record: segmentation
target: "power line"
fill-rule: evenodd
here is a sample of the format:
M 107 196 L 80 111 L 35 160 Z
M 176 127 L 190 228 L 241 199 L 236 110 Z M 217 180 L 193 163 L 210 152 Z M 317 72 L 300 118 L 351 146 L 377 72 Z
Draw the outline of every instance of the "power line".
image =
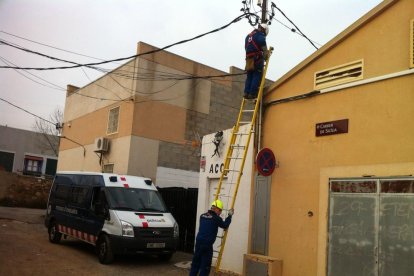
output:
M 246 73 L 230 74 L 226 74 L 207 76 L 200 76 L 184 75 L 174 74 L 168 73 L 159 75 L 155 77 L 151 74 L 147 73 L 140 77 L 131 76 L 128 70 L 126 74 L 120 73 L 116 73 L 113 69 L 110 73 L 113 74 L 130 79 L 137 80 L 145 80 L 149 81 L 158 80 L 176 80 L 197 79 L 202 78 L 200 79 L 216 78 L 223 77 L 236 76 L 245 74 Z M 59 69 L 66 68 L 75 68 L 84 66 L 75 62 L 51 56 L 22 47 L 12 43 L 0 39 L 0 44 L 4 44 L 11 47 L 27 52 L 45 57 L 53 60 L 70 63 L 71 64 L 78 64 L 74 67 L 54 67 Z M 0 68 L 6 68 L 26 70 L 30 70 L 30 69 L 14 66 L 0 66 Z M 83 65 L 85 66 L 99 71 L 108 73 L 105 69 L 89 65 Z M 143 53 L 138 55 L 139 56 L 149 53 L 148 51 L 147 53 Z
M 50 45 L 40 42 L 27 38 L 24 37 L 0 30 L 0 33 L 3 33 L 7 35 L 11 36 L 27 41 L 40 45 L 54 49 L 72 54 L 97 60 L 105 61 L 105 59 L 95 57 L 83 54 L 69 50 L 64 49 L 54 46 Z M 134 68 L 138 67 L 139 69 L 143 69 L 147 71 L 154 72 L 159 72 L 173 75 L 174 74 L 165 71 L 152 69 L 135 66 L 124 64 L 123 66 L 133 67 Z M 122 63 L 116 62 L 113 63 L 120 64 Z M 18 44 L 13 44 L 16 45 Z
M 28 70 L 23 70 L 23 71 L 32 76 L 43 81 L 52 85 L 54 86 L 49 86 L 43 83 L 37 81 L 29 77 L 24 74 L 19 70 L 14 69 L 17 73 L 30 80 L 41 85 L 49 88 L 58 90 L 62 91 L 66 91 L 66 89 L 48 81 L 27 71 Z M 5 64 L 8 65 L 13 64 L 11 65 L 17 66 L 17 65 L 0 56 L 0 60 Z
M 86 55 L 78 53 L 68 50 L 63 49 L 55 46 L 53 46 L 39 42 L 26 38 L 13 34 L 8 32 L 2 31 L 0 29 L 0 32 L 17 38 L 31 42 L 37 44 L 47 47 L 62 51 L 77 55 L 90 58 L 93 59 L 104 61 L 104 59 L 102 59 Z
M 277 22 L 281 25 L 288 29 L 292 32 L 298 35 L 303 37 L 303 34 L 299 32 L 294 28 L 287 25 L 281 21 L 274 17 L 274 14 L 271 14 L 269 11 L 268 14 L 270 18 L 270 20 L 273 20 Z M 323 45 L 313 40 L 311 40 L 311 41 L 319 46 L 321 46 Z
M 56 124 L 35 114 L 29 111 L 14 104 L 2 98 L 0 98 L 0 100 L 5 102 L 10 105 L 14 106 L 14 107 L 19 109 L 29 114 L 42 120 L 52 124 L 55 125 L 56 125 Z
M 64 62 L 72 64 L 76 64 L 73 66 L 79 67 L 80 64 L 75 62 L 66 60 L 48 55 L 19 46 L 16 44 L 9 42 L 6 41 L 2 39 L 0 39 L 0 44 L 3 44 L 12 47 L 16 49 L 44 57 L 50 59 L 57 61 Z M 15 67 L 5 66 L 0 66 L 0 68 L 20 69 L 21 70 L 31 70 L 34 68 L 25 68 L 19 67 L 13 66 Z M 97 70 L 101 70 L 99 68 L 95 68 L 92 66 L 84 65 L 86 66 Z M 69 67 L 72 68 L 76 68 L 74 67 Z M 42 70 L 44 69 L 39 69 Z
M 35 70 L 47 70 L 68 69 L 81 67 L 85 67 L 84 66 L 93 68 L 93 66 L 98 65 L 104 64 L 112 62 L 121 61 L 130 59 L 145 55 L 151 54 L 162 51 L 177 45 L 186 43 L 200 38 L 206 35 L 222 30 L 246 17 L 246 18 L 255 14 L 245 13 L 237 17 L 227 24 L 223 26 L 208 32 L 201 34 L 189 39 L 184 40 L 168 45 L 164 47 L 143 53 L 134 55 L 127 57 L 109 60 L 98 62 L 93 63 L 81 64 L 69 61 L 66 61 L 58 58 L 54 58 L 40 53 L 26 49 L 25 51 L 31 52 L 34 54 L 38 54 L 42 56 L 50 58 L 55 60 L 60 61 L 68 62 L 74 64 L 73 66 L 49 67 L 20 67 L 4 66 L 0 66 L 0 68 L 6 69 Z M 14 46 L 8 43 L 3 40 L 0 40 L 0 43 L 11 46 Z
M 293 21 L 289 19 L 283 11 L 278 7 L 276 5 L 273 1 L 271 4 L 272 10 L 272 15 L 274 15 L 273 7 L 274 8 L 275 8 L 289 21 L 304 38 L 308 40 L 313 47 L 317 50 L 318 50 L 318 47 L 305 35 Z M 292 31 L 294 30 L 292 29 L 291 29 Z
M 142 69 L 149 71 L 156 72 L 160 72 L 163 74 L 158 75 L 147 73 L 137 73 L 137 77 L 135 77 L 135 73 L 131 77 L 131 71 L 125 71 L 117 69 L 110 69 L 110 70 L 97 67 L 89 67 L 102 73 L 113 74 L 125 78 L 137 80 L 137 79 L 144 80 L 149 80 L 149 81 L 161 79 L 161 80 L 168 79 L 180 78 L 184 76 L 186 77 L 189 75 L 185 75 L 154 70 L 149 69 L 140 67 L 137 68 Z M 19 50 L 27 52 L 56 60 L 63 62 L 67 62 L 73 64 L 78 64 L 78 63 L 62 59 L 28 49 L 15 43 L 14 43 L 0 39 L 0 43 L 2 41 L 8 44 L 8 46 L 15 48 Z M 132 66 L 127 64 L 122 65 L 132 67 L 133 67 L 135 72 L 136 65 Z M 46 44 L 40 43 L 42 46 Z M 74 52 L 68 51 L 72 54 Z M 32 39 L 28 41 L 33 41 Z M 53 46 L 49 46 L 53 48 Z M 13 69 L 16 70 L 18 69 Z

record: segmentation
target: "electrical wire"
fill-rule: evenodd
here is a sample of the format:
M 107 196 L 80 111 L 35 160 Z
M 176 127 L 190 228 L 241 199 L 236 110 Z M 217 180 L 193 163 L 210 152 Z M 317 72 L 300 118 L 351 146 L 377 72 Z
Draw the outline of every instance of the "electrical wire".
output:
M 92 82 L 92 81 L 87 74 L 83 67 L 80 67 L 85 75 L 91 82 L 92 84 L 97 86 L 101 88 L 110 92 L 118 98 L 119 100 L 129 102 L 126 100 L 121 98 L 118 94 L 114 92 L 110 89 L 99 84 L 95 81 L 96 82 Z M 120 85 L 119 82 L 116 81 L 113 77 L 109 75 L 110 77 Z M 73 93 L 77 93 L 81 90 L 79 89 L 79 90 L 75 92 Z
M 213 30 L 196 36 L 192 38 L 183 40 L 166 46 L 161 48 L 150 51 L 144 53 L 133 55 L 128 57 L 120 58 L 98 62 L 83 64 L 81 64 L 52 57 L 33 51 L 27 49 L 23 51 L 25 51 L 40 55 L 54 60 L 67 62 L 75 64 L 71 66 L 51 67 L 22 67 L 4 66 L 0 66 L 0 68 L 4 69 L 35 70 L 49 70 L 68 69 L 82 67 L 87 67 L 94 68 L 95 65 L 100 65 L 112 62 L 127 60 L 141 56 L 156 53 L 180 44 L 183 44 L 195 40 L 212 33 L 220 31 L 237 22 L 244 18 L 248 18 L 250 16 L 255 14 L 245 13 L 237 17 L 227 24 L 223 26 Z M 3 44 L 14 47 L 18 47 L 12 45 L 8 43 L 3 40 L 0 40 L 0 43 Z
M 269 16 L 269 20 L 270 20 L 269 24 L 271 24 L 271 21 L 274 20 L 281 24 L 287 28 L 303 37 L 309 41 L 313 47 L 315 47 L 318 51 L 318 47 L 314 45 L 316 44 L 315 43 L 319 45 L 321 45 L 320 44 L 313 41 L 306 36 L 296 25 L 293 21 L 289 19 L 286 15 L 281 9 L 277 7 L 275 3 L 271 2 L 271 13 L 266 11 L 266 12 Z M 247 14 L 254 14 L 256 15 L 253 21 L 249 17 L 249 22 L 252 26 L 256 26 L 261 21 L 254 7 L 254 5 L 252 5 L 252 0 L 244 0 L 242 1 L 243 7 L 241 10 Z M 274 18 L 275 14 L 274 9 L 276 9 L 296 28 L 292 28 L 286 25 L 280 21 Z M 261 22 L 266 24 L 267 20 L 265 19 L 264 18 L 265 22 Z M 253 9 L 254 13 L 251 12 L 251 9 Z
M 17 73 L 30 80 L 36 83 L 49 88 L 58 90 L 62 91 L 66 91 L 66 89 L 48 81 L 27 71 L 26 70 L 22 70 L 25 72 L 30 75 L 45 82 L 50 84 L 54 86 L 49 86 L 43 83 L 37 81 L 29 77 L 24 74 L 19 70 L 14 69 L 16 72 Z M 17 65 L 6 59 L 0 56 L 0 60 L 5 64 L 8 65 L 13 64 L 11 65 L 17 66 Z
M 304 37 L 300 32 L 296 32 L 298 31 L 294 28 L 292 28 L 288 26 L 279 20 L 275 18 L 273 18 L 271 19 L 277 22 L 288 29 L 292 32 L 302 37 Z M 311 40 L 312 42 L 320 47 L 322 46 L 322 44 L 317 42 L 313 40 Z
M 27 38 L 24 37 L 0 30 L 0 33 L 3 33 L 7 35 L 11 36 L 27 41 L 40 45 L 54 49 L 76 55 L 93 59 L 102 61 L 106 61 L 104 59 L 91 56 L 83 54 L 68 50 L 64 49 L 54 46 L 50 45 Z M 174 75 L 170 73 L 165 71 L 152 69 L 141 67 L 136 65 L 132 66 L 127 64 L 123 64 L 123 66 L 124 66 L 142 69 L 151 72 L 157 72 L 169 74 Z M 114 62 L 114 63 L 118 64 L 122 64 L 119 62 Z
M 161 75 L 157 75 L 157 77 L 152 77 L 155 75 L 147 73 L 142 76 L 131 76 L 128 70 L 126 74 L 121 72 L 122 70 L 117 73 L 113 73 L 116 69 L 111 71 L 111 73 L 121 77 L 124 77 L 128 79 L 137 80 L 145 80 L 149 81 L 160 80 L 176 80 L 195 79 L 199 79 L 199 78 L 203 79 L 234 76 L 243 75 L 247 73 L 230 74 L 226 74 L 207 76 L 178 75 L 177 74 Z M 27 52 L 45 57 L 54 60 L 62 62 L 66 62 L 72 64 L 78 64 L 78 63 L 51 56 L 38 52 L 30 50 L 9 42 L 0 39 L 0 44 L 4 44 L 11 47 Z M 87 67 L 97 70 L 101 72 L 107 72 L 106 70 L 95 66 L 85 65 Z M 9 68 L 14 69 L 18 68 L 22 70 L 30 70 L 25 68 L 14 66 L 0 66 L 0 68 Z M 76 68 L 74 67 L 68 67 L 71 68 Z
M 46 122 L 51 123 L 51 124 L 56 125 L 56 124 L 35 114 L 29 111 L 14 104 L 0 97 L 0 100 L 7 103 L 8 104 L 25 112 Z
M 276 5 L 274 2 L 271 2 L 272 13 L 274 16 L 273 8 L 275 8 L 290 22 L 303 37 L 308 40 L 313 47 L 317 50 L 318 50 L 318 48 L 313 42 L 313 41 L 308 38 L 299 28 L 292 20 L 288 18 L 284 12 L 278 7 Z M 292 31 L 294 30 L 292 29 L 291 29 Z

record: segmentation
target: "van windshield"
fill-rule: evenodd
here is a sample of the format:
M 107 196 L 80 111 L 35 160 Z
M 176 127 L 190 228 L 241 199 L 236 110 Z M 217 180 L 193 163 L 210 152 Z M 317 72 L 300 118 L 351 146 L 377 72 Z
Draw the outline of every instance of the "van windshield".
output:
M 167 212 L 166 207 L 158 191 L 142 189 L 132 188 L 110 187 L 106 187 L 107 192 L 109 204 L 111 209 L 118 210 L 138 211 L 149 212 Z

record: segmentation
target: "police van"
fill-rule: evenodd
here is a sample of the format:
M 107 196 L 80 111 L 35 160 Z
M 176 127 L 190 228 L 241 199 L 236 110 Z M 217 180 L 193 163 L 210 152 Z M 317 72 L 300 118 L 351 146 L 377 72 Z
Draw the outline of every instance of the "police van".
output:
M 103 173 L 85 172 L 58 172 L 55 177 L 50 192 L 47 207 L 45 222 L 49 235 L 49 241 L 53 243 L 59 243 L 62 237 L 70 236 L 96 246 L 99 261 L 103 264 L 108 264 L 113 261 L 115 255 L 133 253 L 155 254 L 164 260 L 170 259 L 178 245 L 179 230 L 178 225 L 173 217 L 168 211 L 160 194 L 150 179 L 141 177 Z

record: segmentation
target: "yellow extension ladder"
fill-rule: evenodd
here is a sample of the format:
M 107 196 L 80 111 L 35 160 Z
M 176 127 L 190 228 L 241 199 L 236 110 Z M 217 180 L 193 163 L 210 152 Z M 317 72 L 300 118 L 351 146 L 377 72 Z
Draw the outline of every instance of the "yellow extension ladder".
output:
M 269 54 L 265 63 L 264 69 L 257 97 L 254 104 L 254 109 L 246 109 L 248 100 L 248 99 L 243 98 L 237 121 L 232 130 L 230 141 L 224 162 L 224 167 L 220 177 L 215 196 L 215 200 L 219 199 L 219 196 L 231 198 L 231 205 L 226 211 L 234 208 L 236 198 L 244 167 L 245 161 L 250 143 L 251 135 L 254 131 L 254 127 L 263 93 L 266 76 L 270 57 L 274 47 L 270 47 L 268 51 Z M 233 196 L 225 195 L 220 193 L 224 179 L 230 171 L 237 175 L 237 179 L 235 183 L 226 183 L 235 185 Z M 224 250 L 228 232 L 226 229 L 221 236 L 216 237 L 222 240 L 221 241 L 220 250 L 214 252 L 218 252 L 218 256 L 212 256 L 217 258 L 215 272 L 218 273 L 220 269 L 220 266 Z M 235 163 L 236 161 L 240 161 L 240 166 L 238 170 L 231 169 L 230 165 Z M 250 127 L 247 132 L 240 132 L 240 126 L 250 124 Z M 243 121 L 247 115 L 251 115 L 251 120 Z M 242 136 L 248 136 L 243 145 L 242 141 Z M 239 157 L 240 150 L 242 157 Z M 238 152 L 234 154 L 236 149 Z

